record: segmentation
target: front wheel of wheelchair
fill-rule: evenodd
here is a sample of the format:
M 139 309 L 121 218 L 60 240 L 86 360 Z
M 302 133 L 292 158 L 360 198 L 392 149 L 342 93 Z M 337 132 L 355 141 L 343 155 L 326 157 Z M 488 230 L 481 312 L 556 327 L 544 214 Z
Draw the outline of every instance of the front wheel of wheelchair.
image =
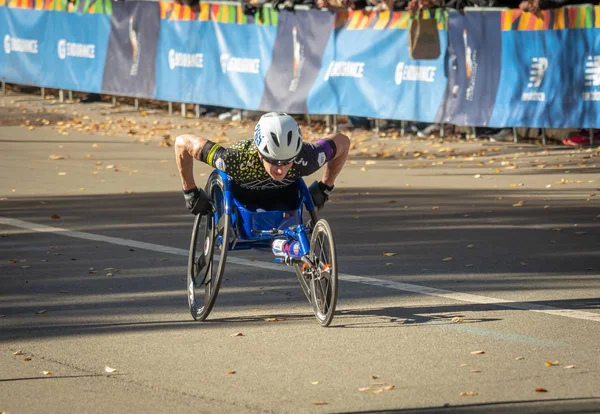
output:
M 312 276 L 310 281 L 311 291 L 311 300 L 314 312 L 319 323 L 324 327 L 328 327 L 334 316 L 338 293 L 338 274 L 336 250 L 335 243 L 331 229 L 327 221 L 321 218 L 316 224 L 312 232 L 310 247 L 310 258 L 313 263 Z
M 302 289 L 308 301 L 312 304 L 310 281 L 310 275 L 302 270 L 306 268 L 303 263 L 294 263 L 294 268 L 297 278 Z M 315 225 L 318 220 L 316 215 L 315 210 L 309 211 L 304 208 L 303 213 L 303 217 L 304 225 L 308 228 L 311 233 Z
M 218 212 L 224 212 L 223 185 L 219 177 L 210 176 L 206 189 L 207 193 L 214 203 L 216 212 L 208 215 L 197 215 L 194 224 L 188 258 L 187 282 L 189 307 L 193 318 L 200 321 L 205 320 L 214 306 L 223 277 L 228 249 L 228 238 L 231 219 L 228 214 Z M 217 253 L 218 259 L 214 258 Z

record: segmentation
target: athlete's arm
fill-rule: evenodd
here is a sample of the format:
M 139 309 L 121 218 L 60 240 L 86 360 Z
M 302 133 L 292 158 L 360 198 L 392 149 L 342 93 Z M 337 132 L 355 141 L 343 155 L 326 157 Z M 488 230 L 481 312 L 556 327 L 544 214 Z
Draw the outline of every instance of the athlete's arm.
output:
M 192 135 L 182 135 L 177 137 L 174 145 L 176 160 L 184 191 L 196 188 L 193 172 L 193 160 L 195 159 L 206 163 L 212 166 L 209 156 L 220 146 L 207 139 Z
M 322 182 L 329 187 L 334 187 L 334 181 L 341 171 L 347 159 L 350 146 L 350 140 L 346 135 L 339 133 L 335 134 L 332 134 L 324 138 L 332 140 L 335 145 L 335 156 L 326 164 L 322 178 Z

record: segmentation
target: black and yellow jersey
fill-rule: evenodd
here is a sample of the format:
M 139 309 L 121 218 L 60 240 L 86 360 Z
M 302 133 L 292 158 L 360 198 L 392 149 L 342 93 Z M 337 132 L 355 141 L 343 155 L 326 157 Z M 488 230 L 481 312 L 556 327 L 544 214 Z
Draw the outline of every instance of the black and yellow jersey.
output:
M 313 143 L 304 142 L 300 151 L 293 162 L 292 166 L 282 181 L 277 181 L 270 177 L 264 167 L 256 145 L 252 139 L 242 140 L 227 148 L 223 147 L 209 140 L 202 150 L 201 160 L 213 167 L 224 172 L 231 177 L 234 183 L 245 190 L 264 190 L 279 189 L 287 187 L 294 183 L 298 177 L 309 176 L 335 157 L 336 150 L 335 143 L 330 139 L 326 138 Z

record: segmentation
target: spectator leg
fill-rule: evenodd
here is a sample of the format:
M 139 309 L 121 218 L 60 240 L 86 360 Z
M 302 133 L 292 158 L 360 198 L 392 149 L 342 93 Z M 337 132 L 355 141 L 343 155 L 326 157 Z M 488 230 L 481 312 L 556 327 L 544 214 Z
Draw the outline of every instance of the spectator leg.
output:
M 406 121 L 402 120 L 403 121 L 400 121 L 401 128 L 400 129 L 400 135 L 403 136 L 405 135 L 405 129 Z
M 475 139 L 477 138 L 477 132 L 476 127 L 472 127 L 472 138 Z
M 171 117 L 173 114 L 173 104 L 170 100 L 168 103 L 168 112 Z
M 186 111 L 187 111 L 186 105 L 185 103 L 181 103 L 181 115 L 184 119 L 187 115 Z
M 378 119 L 373 119 L 371 122 L 371 127 L 372 131 L 378 133 L 380 130 L 380 120 Z
M 518 141 L 517 128 L 515 127 L 512 128 L 513 134 L 513 143 L 517 143 Z
M 59 101 L 60 103 L 64 103 L 64 93 L 63 89 L 60 89 L 59 92 Z

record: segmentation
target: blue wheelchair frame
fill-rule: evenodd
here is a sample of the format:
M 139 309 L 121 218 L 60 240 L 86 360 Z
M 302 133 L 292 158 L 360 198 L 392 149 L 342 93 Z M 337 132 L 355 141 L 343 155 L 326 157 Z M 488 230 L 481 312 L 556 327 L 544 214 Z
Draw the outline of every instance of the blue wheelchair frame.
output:
M 215 211 L 215 222 L 218 223 L 222 215 L 220 209 L 224 207 L 225 213 L 231 217 L 231 224 L 233 231 L 233 239 L 228 242 L 228 250 L 242 250 L 256 248 L 270 248 L 274 239 L 286 238 L 290 241 L 300 241 L 300 251 L 297 256 L 302 257 L 310 253 L 310 241 L 308 237 L 308 229 L 303 223 L 303 206 L 310 212 L 315 211 L 315 206 L 309 191 L 303 179 L 299 178 L 296 183 L 301 194 L 294 210 L 254 210 L 248 209 L 233 196 L 232 179 L 224 172 L 216 170 L 224 183 L 223 200 L 216 200 L 217 207 Z M 222 236 L 219 236 L 219 243 L 223 243 Z

